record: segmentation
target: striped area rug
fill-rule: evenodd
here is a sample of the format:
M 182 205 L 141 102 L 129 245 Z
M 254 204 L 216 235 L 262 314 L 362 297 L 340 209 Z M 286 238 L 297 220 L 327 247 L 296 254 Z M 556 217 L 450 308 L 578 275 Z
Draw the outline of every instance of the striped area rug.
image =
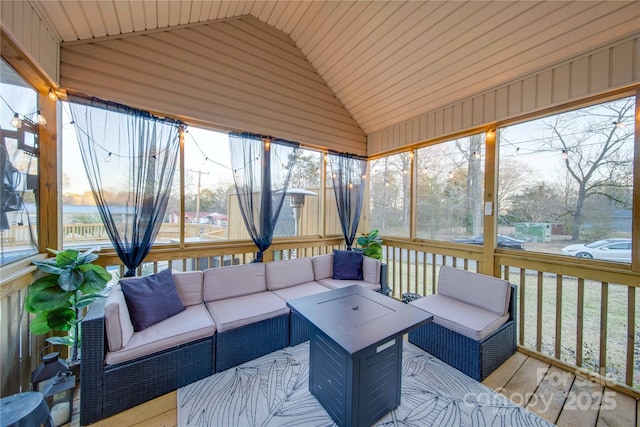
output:
M 237 426 L 242 427 L 265 426 L 335 426 L 334 422 L 308 389 L 309 357 L 309 342 L 283 349 L 201 380 L 178 390 L 178 425 L 185 427 Z M 551 424 L 404 340 L 401 405 L 378 421 L 375 426 L 426 426 L 524 426 L 547 427 Z

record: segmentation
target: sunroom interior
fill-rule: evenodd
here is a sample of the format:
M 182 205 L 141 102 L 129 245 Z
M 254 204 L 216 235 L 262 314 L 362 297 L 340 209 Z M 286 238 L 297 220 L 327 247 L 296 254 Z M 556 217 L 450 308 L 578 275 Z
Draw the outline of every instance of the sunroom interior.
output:
M 585 377 L 617 396 L 618 411 L 590 410 L 540 415 L 561 426 L 581 419 L 587 425 L 636 425 L 640 420 L 640 298 L 636 295 L 640 280 L 640 105 L 640 9 L 635 1 L 427 2 L 335 1 L 29 1 L 1 2 L 2 154 L 19 173 L 19 207 L 5 204 L 4 181 L 0 293 L 2 397 L 29 390 L 31 372 L 39 365 L 45 337 L 31 335 L 24 301 L 37 273 L 33 261 L 48 258 L 47 249 L 100 247 L 98 262 L 119 278 L 128 272 L 104 229 L 87 175 L 89 166 L 79 140 L 96 141 L 98 132 L 78 122 L 73 100 L 118 104 L 181 124 L 168 204 L 151 249 L 134 271 L 140 276 L 170 268 L 183 271 L 253 262 L 258 249 L 246 230 L 233 184 L 236 171 L 229 156 L 229 133 L 299 143 L 301 153 L 289 185 L 303 194 L 297 205 L 291 193 L 285 198 L 279 227 L 270 246 L 260 253 L 264 262 L 323 254 L 345 246 L 334 196 L 329 154 L 344 154 L 368 160 L 358 235 L 379 229 L 392 297 L 401 300 L 404 294 L 427 295 L 436 292 L 438 268 L 444 265 L 504 278 L 517 286 L 518 361 Z M 123 152 L 98 143 L 95 157 L 106 176 Z M 505 387 L 509 378 L 494 380 L 494 388 Z

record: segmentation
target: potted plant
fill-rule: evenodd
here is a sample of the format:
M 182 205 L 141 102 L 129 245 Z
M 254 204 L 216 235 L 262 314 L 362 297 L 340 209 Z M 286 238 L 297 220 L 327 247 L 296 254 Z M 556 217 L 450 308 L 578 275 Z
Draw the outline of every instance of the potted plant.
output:
M 98 255 L 92 253 L 93 249 L 82 253 L 71 249 L 60 251 L 47 249 L 56 256 L 43 261 L 33 261 L 39 270 L 47 274 L 38 278 L 29 287 L 29 293 L 25 301 L 25 310 L 36 315 L 30 324 L 30 329 L 33 334 L 40 335 L 55 331 L 61 331 L 70 332 L 65 336 L 51 337 L 46 339 L 49 343 L 69 346 L 73 349 L 69 364 L 77 364 L 79 360 L 79 349 L 81 344 L 79 324 L 82 320 L 80 311 L 95 301 L 105 297 L 104 290 L 112 275 L 102 267 L 91 263 L 97 259 Z
M 383 241 L 379 234 L 379 230 L 375 229 L 368 233 L 361 236 L 357 238 L 357 244 L 363 249 L 364 255 L 375 259 L 382 260 L 382 243 Z

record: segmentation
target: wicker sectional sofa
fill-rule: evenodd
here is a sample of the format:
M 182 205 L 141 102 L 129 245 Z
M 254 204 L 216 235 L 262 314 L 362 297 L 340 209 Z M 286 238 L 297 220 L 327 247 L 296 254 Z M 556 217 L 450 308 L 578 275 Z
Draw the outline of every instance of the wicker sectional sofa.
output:
M 277 262 L 239 265 L 191 272 L 173 272 L 173 278 L 178 295 L 185 308 L 182 312 L 138 332 L 134 331 L 125 298 L 120 285 L 114 286 L 106 299 L 92 305 L 82 324 L 82 344 L 80 424 L 87 425 L 167 393 L 195 381 L 284 347 L 301 343 L 309 339 L 309 330 L 306 323 L 290 312 L 285 302 L 289 300 L 354 284 L 387 294 L 386 264 L 365 256 L 362 264 L 363 280 L 341 280 L 332 278 L 333 254 Z

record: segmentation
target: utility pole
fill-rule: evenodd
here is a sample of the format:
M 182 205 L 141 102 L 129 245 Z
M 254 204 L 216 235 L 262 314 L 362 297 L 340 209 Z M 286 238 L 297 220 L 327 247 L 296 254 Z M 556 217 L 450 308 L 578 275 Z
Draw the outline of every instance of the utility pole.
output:
M 190 172 L 197 173 L 198 175 L 197 193 L 196 198 L 196 224 L 199 225 L 200 200 L 201 175 L 205 174 L 206 175 L 210 174 L 208 172 L 204 172 L 200 170 L 196 171 L 190 169 Z

